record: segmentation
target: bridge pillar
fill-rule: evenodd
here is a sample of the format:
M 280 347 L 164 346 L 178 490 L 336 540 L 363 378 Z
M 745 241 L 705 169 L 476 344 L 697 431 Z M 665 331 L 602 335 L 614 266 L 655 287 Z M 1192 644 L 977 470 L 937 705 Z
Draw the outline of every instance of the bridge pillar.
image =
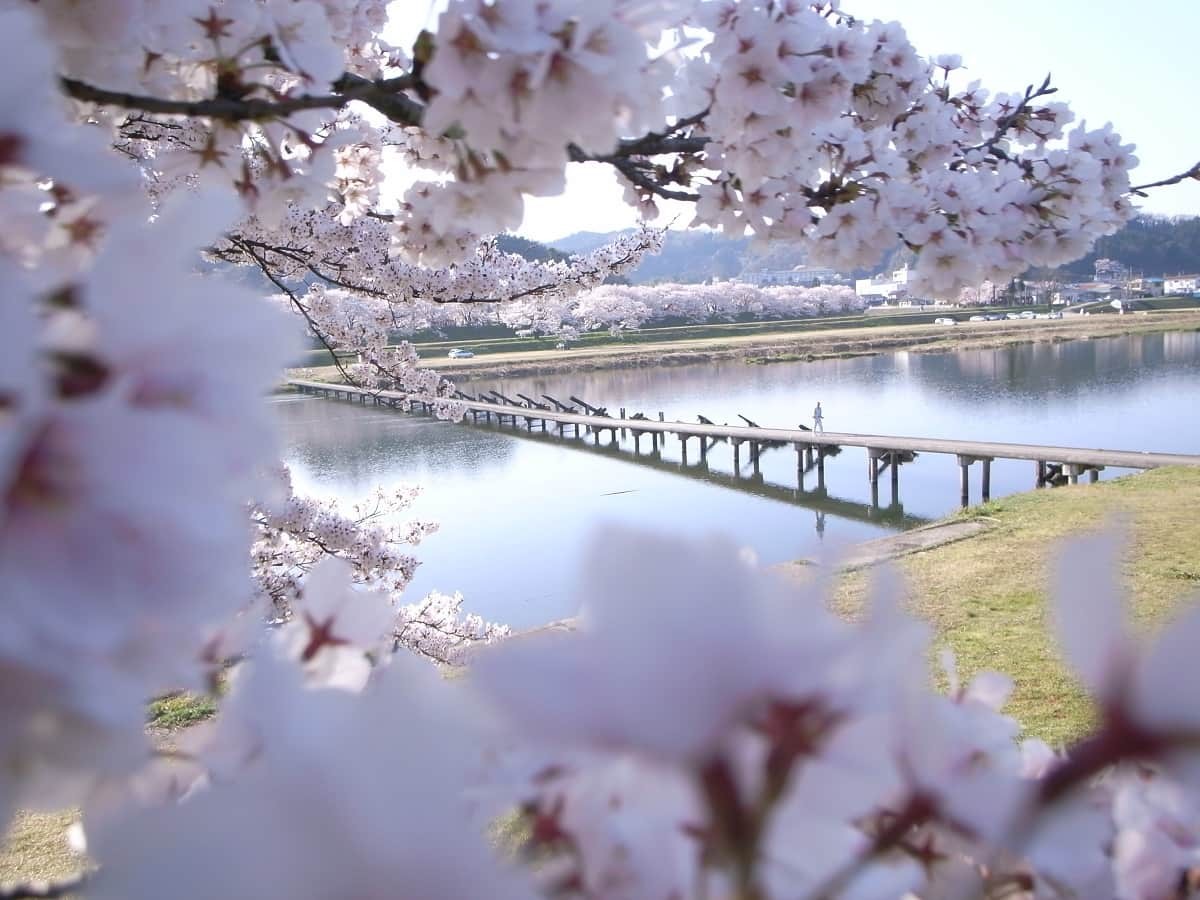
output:
M 681 443 L 681 461 L 684 466 L 686 466 L 688 462 L 688 436 L 683 434 L 679 435 Z
M 1035 469 L 1036 473 L 1035 480 L 1035 488 L 1039 489 L 1044 486 L 1046 478 L 1046 463 L 1042 460 L 1037 460 L 1035 464 Z
M 981 460 L 982 467 L 981 476 L 981 485 L 982 499 L 985 503 L 990 500 L 990 468 L 992 460 L 988 457 Z
M 740 440 L 736 439 L 732 440 L 733 446 L 733 470 L 735 478 L 740 478 Z
M 965 508 L 969 506 L 969 467 L 974 460 L 971 457 L 959 456 L 957 458 L 960 470 L 960 502 L 962 507 Z
M 1096 483 L 1099 479 L 1099 473 L 1105 467 L 1101 466 L 1090 467 L 1088 473 L 1090 483 Z
M 760 447 L 759 443 L 755 441 L 750 441 L 751 449 L 752 467 L 753 475 L 757 477 L 761 474 L 760 469 Z
M 806 455 L 805 448 L 801 445 L 796 443 L 795 447 L 797 454 L 797 473 L 798 487 L 801 492 L 804 492 L 805 460 Z
M 816 464 L 818 480 L 818 490 L 823 492 L 825 489 L 824 448 L 819 446 L 816 450 Z
M 883 452 L 872 448 L 867 448 L 868 458 L 868 474 L 871 496 L 871 505 L 873 509 L 878 508 L 879 504 L 879 489 L 880 459 Z
M 891 469 L 890 473 L 891 491 L 891 502 L 893 506 L 899 503 L 898 490 L 898 475 L 900 462 L 899 455 L 894 451 L 889 454 L 890 465 Z
M 1080 465 L 1074 464 L 1067 464 L 1068 479 L 1069 483 L 1073 485 L 1077 484 L 1079 475 L 1083 469 Z

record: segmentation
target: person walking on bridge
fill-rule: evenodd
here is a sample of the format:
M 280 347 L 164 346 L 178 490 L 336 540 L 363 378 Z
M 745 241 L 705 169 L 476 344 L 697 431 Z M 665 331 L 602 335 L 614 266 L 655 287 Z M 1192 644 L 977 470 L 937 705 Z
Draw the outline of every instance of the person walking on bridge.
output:
M 814 424 L 813 428 L 814 432 L 823 432 L 823 413 L 820 401 L 818 401 L 813 412 L 813 420 Z

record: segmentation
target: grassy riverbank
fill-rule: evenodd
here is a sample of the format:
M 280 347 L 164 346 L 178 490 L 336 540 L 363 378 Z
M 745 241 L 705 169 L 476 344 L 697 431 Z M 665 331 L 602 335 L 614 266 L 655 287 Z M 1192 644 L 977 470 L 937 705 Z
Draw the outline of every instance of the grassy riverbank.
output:
M 1130 531 L 1122 571 L 1136 625 L 1149 631 L 1171 617 L 1200 587 L 1200 515 L 1200 469 L 1170 467 L 1100 483 L 1043 490 L 1004 498 L 963 512 L 963 516 L 988 518 L 992 527 L 979 535 L 902 558 L 899 563 L 910 581 L 913 611 L 933 625 L 939 644 L 953 647 L 963 676 L 985 668 L 1010 674 L 1017 684 L 1009 710 L 1024 725 L 1027 733 L 1060 744 L 1077 738 L 1090 723 L 1094 710 L 1059 657 L 1047 615 L 1047 579 L 1059 539 L 1099 528 L 1116 516 L 1126 516 Z M 847 574 L 835 602 L 842 613 L 854 617 L 860 610 L 870 572 Z
M 953 326 L 925 324 L 875 324 L 858 317 L 854 323 L 812 322 L 778 331 L 669 339 L 647 339 L 648 331 L 637 340 L 576 349 L 497 352 L 468 359 L 447 359 L 438 348 L 436 356 L 426 356 L 421 364 L 460 381 L 499 376 L 522 376 L 594 370 L 689 364 L 728 359 L 742 359 L 749 363 L 841 358 L 899 351 L 930 352 L 993 348 L 1023 343 L 1048 342 L 1173 331 L 1200 330 L 1200 309 L 1159 311 L 1125 315 L 1068 316 L 1060 320 L 1047 320 L 964 323 Z M 340 374 L 334 366 L 293 370 L 300 377 L 339 381 Z

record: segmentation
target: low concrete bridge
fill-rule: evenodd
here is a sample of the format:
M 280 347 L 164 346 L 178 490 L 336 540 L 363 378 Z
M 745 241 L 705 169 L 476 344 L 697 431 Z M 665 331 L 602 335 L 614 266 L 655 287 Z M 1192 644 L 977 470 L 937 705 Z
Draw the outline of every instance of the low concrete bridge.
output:
M 576 399 L 575 406 L 560 403 L 528 405 L 461 399 L 452 401 L 464 407 L 472 419 L 517 426 L 520 420 L 528 431 L 546 431 L 550 424 L 563 436 L 569 427 L 575 437 L 590 433 L 599 445 L 601 432 L 608 431 L 614 443 L 619 433 L 631 433 L 638 451 L 643 437 L 649 438 L 654 452 L 669 434 L 679 438 L 686 467 L 690 440 L 697 440 L 699 459 L 703 462 L 715 440 L 732 443 L 735 472 L 740 470 L 741 447 L 745 445 L 757 475 L 759 456 L 766 448 L 789 444 L 796 449 L 801 490 L 805 473 L 815 469 L 818 491 L 825 491 L 824 457 L 844 447 L 864 448 L 873 506 L 878 506 L 878 485 L 883 474 L 889 474 L 893 498 L 898 496 L 899 467 L 921 452 L 956 456 L 960 471 L 961 505 L 969 505 L 970 467 L 979 462 L 981 469 L 981 494 L 984 501 L 990 499 L 990 466 L 995 458 L 1033 461 L 1035 487 L 1077 482 L 1081 474 L 1097 481 L 1099 471 L 1107 467 L 1146 469 L 1172 465 L 1200 466 L 1200 455 L 1066 447 L 882 435 L 826 432 L 749 426 L 685 423 L 641 418 L 613 417 L 591 406 L 589 412 L 567 411 L 584 404 Z M 294 379 L 288 383 L 301 392 L 362 403 L 397 407 L 410 406 L 430 412 L 433 403 L 397 392 Z
M 709 467 L 707 459 L 680 461 L 664 458 L 660 452 L 631 452 L 612 440 L 596 443 L 551 431 L 504 428 L 504 432 L 518 439 L 539 442 L 567 443 L 573 450 L 612 459 L 616 458 L 628 463 L 811 510 L 818 514 L 819 531 L 825 514 L 837 518 L 876 524 L 886 524 L 906 529 L 918 527 L 929 523 L 930 519 L 907 512 L 896 498 L 890 505 L 873 505 L 835 495 L 823 487 L 795 488 L 767 481 L 757 467 L 748 475 L 743 475 L 737 467 L 732 473 Z M 501 428 L 498 422 L 489 427 Z M 490 426 L 480 423 L 478 427 L 485 428 Z M 812 472 L 801 471 L 801 476 Z

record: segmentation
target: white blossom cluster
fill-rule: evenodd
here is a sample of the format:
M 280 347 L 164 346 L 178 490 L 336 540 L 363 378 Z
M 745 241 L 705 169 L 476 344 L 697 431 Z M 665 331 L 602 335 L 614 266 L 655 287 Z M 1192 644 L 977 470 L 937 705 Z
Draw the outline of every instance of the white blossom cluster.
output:
M 989 278 L 1006 281 L 1033 265 L 1058 265 L 1082 254 L 1098 234 L 1115 232 L 1130 216 L 1128 171 L 1137 161 L 1110 126 L 1090 131 L 1083 124 L 1068 134 L 1066 146 L 1050 147 L 1073 117 L 1065 104 L 1038 102 L 1041 92 L 990 95 L 976 81 L 960 92 L 951 88 L 949 73 L 962 65 L 956 56 L 927 61 L 916 53 L 899 24 L 861 21 L 839 10 L 837 3 L 779 2 L 775 0 L 719 0 L 702 6 L 702 20 L 714 35 L 703 56 L 687 65 L 691 107 L 708 109 L 706 163 L 720 174 L 700 188 L 696 219 L 734 233 L 802 242 L 819 261 L 841 269 L 874 264 L 899 239 L 918 254 L 915 274 L 923 294 L 951 297 L 963 286 Z
M 1171 680 L 1193 674 L 1192 649 L 1200 619 L 1194 610 L 1144 649 L 1131 639 L 1111 572 L 1093 562 L 1120 547 L 1113 535 L 1081 541 L 1066 554 L 1055 603 L 1056 629 L 1066 654 L 1102 706 L 1102 720 L 1093 736 L 1064 753 L 1020 736 L 1019 724 L 1001 712 L 1013 684 L 1003 675 L 982 672 L 964 685 L 944 652 L 944 692 L 930 687 L 928 628 L 902 612 L 896 584 L 883 579 L 861 624 L 849 624 L 828 613 L 818 589 L 796 589 L 752 569 L 730 544 L 694 544 L 613 530 L 598 534 L 582 567 L 580 628 L 514 638 L 474 653 L 467 678 L 440 681 L 400 656 L 370 672 L 349 665 L 353 650 L 303 634 L 242 672 L 214 730 L 191 740 L 185 761 L 156 776 L 184 797 L 95 816 L 88 836 L 103 867 L 93 886 L 99 897 L 242 895 L 286 890 L 289 897 L 372 896 L 399 863 L 421 897 L 780 898 L 1107 897 L 1152 900 L 1186 896 L 1196 876 L 1200 814 L 1195 737 L 1200 723 L 1191 697 L 1167 693 Z M 531 867 L 523 872 L 507 854 L 487 853 L 483 829 L 515 809 Z M 362 612 L 329 633 L 353 634 Z M 306 658 L 300 676 L 278 659 Z M 215 856 L 237 865 L 204 865 Z
M 388 388 L 435 404 L 439 415 L 462 415 L 448 399 L 455 387 L 430 370 L 417 368 L 418 356 L 408 343 L 393 344 L 394 336 L 481 321 L 519 320 L 531 310 L 540 310 L 540 330 L 558 334 L 574 327 L 567 312 L 574 296 L 635 268 L 647 254 L 661 249 L 662 231 L 645 229 L 565 261 L 534 262 L 515 254 L 499 252 L 494 241 L 483 242 L 471 257 L 441 269 L 416 266 L 397 258 L 391 250 L 395 236 L 388 223 L 372 217 L 359 218 L 349 228 L 339 225 L 331 208 L 294 211 L 271 229 L 252 217 L 212 249 L 213 258 L 243 266 L 255 266 L 268 275 L 293 309 L 301 313 L 312 333 L 329 349 L 355 354 L 356 362 L 343 368 L 346 375 L 359 385 Z
M 379 38 L 387 20 L 385 0 L 183 0 L 167 3 L 156 0 L 102 0 L 82 6 L 73 0 L 50 0 L 36 5 L 47 33 L 59 48 L 61 74 L 98 89 L 185 103 L 215 98 L 233 101 L 278 101 L 322 92 L 344 75 L 377 78 L 408 62 L 406 55 Z M 354 113 L 319 108 L 295 110 L 286 121 L 264 118 L 233 123 L 150 113 L 130 122 L 124 112 L 100 104 L 92 114 L 119 132 L 125 129 L 149 135 L 137 155 L 147 158 L 147 175 L 158 178 L 188 178 L 235 188 L 248 209 L 269 220 L 282 215 L 288 204 L 321 201 L 332 186 L 345 183 L 351 164 L 364 171 L 379 165 L 378 157 L 344 152 L 346 143 L 368 140 Z M 172 140 L 162 140 L 160 128 L 174 132 Z M 347 206 L 362 202 L 356 188 Z M 355 172 L 349 181 L 374 180 Z M 180 122 L 193 126 L 179 131 Z
M 476 223 L 477 233 L 496 233 L 518 227 L 523 217 L 523 197 L 555 195 L 564 190 L 563 172 L 573 146 L 600 153 L 610 151 L 621 137 L 645 132 L 663 121 L 665 90 L 673 74 L 671 65 L 653 50 L 664 30 L 682 24 L 692 2 L 647 3 L 642 0 L 595 0 L 587 5 L 528 1 L 452 0 L 438 22 L 435 50 L 423 76 L 434 92 L 421 125 L 430 133 L 458 139 L 453 150 L 454 180 L 442 182 L 419 181 L 406 193 L 397 227 L 399 240 L 409 258 L 438 265 L 459 257 L 470 242 L 470 231 L 463 223 Z
M 303 588 L 304 575 L 321 560 L 332 555 L 351 563 L 357 583 L 399 594 L 409 582 L 419 562 L 401 549 L 418 545 L 423 538 L 437 530 L 436 523 L 412 521 L 403 525 L 395 524 L 397 516 L 407 508 L 420 491 L 416 488 L 401 488 L 389 493 L 379 490 L 367 501 L 357 503 L 348 514 L 341 511 L 335 501 L 298 496 L 292 492 L 290 473 L 285 466 L 278 471 L 280 487 L 275 498 L 255 506 L 251 514 L 259 532 L 251 551 L 255 576 L 263 594 L 281 615 L 286 615 Z
M 210 195 L 204 203 L 165 207 L 152 225 L 129 169 L 86 129 L 70 124 L 54 91 L 56 57 L 29 13 L 0 11 L 0 108 L 0 196 L 28 198 L 31 185 L 46 198 L 39 206 L 46 228 L 27 227 L 32 215 L 5 226 L 0 328 L 13 349 L 0 360 L 0 673 L 0 817 L 7 821 L 16 803 L 74 801 L 96 775 L 122 774 L 143 761 L 143 703 L 160 692 L 199 685 L 203 645 L 252 595 L 246 552 L 251 537 L 244 503 L 261 490 L 257 471 L 272 461 L 275 431 L 263 414 L 262 397 L 296 348 L 285 319 L 249 292 L 225 284 L 218 290 L 192 272 L 198 249 L 235 218 L 233 205 Z
M 0 0 L 0 329 L 9 340 L 0 374 L 0 824 L 24 807 L 82 807 L 95 871 L 77 891 L 99 898 L 584 897 L 598 900 L 1013 897 L 1165 900 L 1193 894 L 1200 876 L 1200 708 L 1194 700 L 1200 617 L 1193 607 L 1149 642 L 1133 637 L 1116 589 L 1120 541 L 1074 548 L 1055 589 L 1054 627 L 1064 654 L 1098 704 L 1095 730 L 1072 748 L 1019 740 L 1019 725 L 1001 713 L 1011 682 L 983 673 L 964 686 L 946 661 L 947 693 L 930 687 L 928 630 L 901 612 L 898 587 L 884 583 L 862 624 L 832 617 L 817 594 L 766 578 L 719 541 L 693 545 L 622 531 L 602 532 L 580 567 L 580 628 L 515 637 L 468 614 L 456 594 L 397 601 L 412 562 L 399 548 L 424 534 L 293 497 L 273 472 L 278 447 L 265 397 L 300 344 L 290 321 L 255 292 L 195 271 L 201 250 L 253 261 L 303 316 L 308 290 L 330 335 L 376 348 L 406 304 L 564 298 L 618 270 L 655 239 L 641 235 L 582 264 L 528 268 L 483 246 L 470 261 L 431 272 L 389 265 L 394 250 L 436 259 L 412 223 L 459 246 L 518 213 L 513 191 L 550 185 L 568 158 L 607 152 L 687 95 L 657 37 L 696 6 L 628 0 L 457 1 L 407 59 L 379 40 L 384 6 L 368 0 Z M 699 5 L 713 42 L 687 69 L 710 111 L 638 143 L 686 142 L 705 124 L 708 149 L 655 176 L 677 186 L 713 164 L 700 215 L 752 220 L 854 256 L 888 232 L 917 247 L 932 284 L 949 287 L 1082 249 L 1123 217 L 1128 153 L 1111 132 L 1075 131 L 1052 150 L 1065 111 L 944 88 L 911 53 L 897 25 L 860 24 L 831 7 L 790 0 Z M 450 181 L 391 222 L 375 218 L 385 144 L 332 90 L 414 128 L 427 116 Z M 194 688 L 230 657 L 240 658 L 218 720 L 181 739 L 178 752 L 156 754 L 143 729 L 145 701 L 168 690 Z M 504 853 L 487 829 L 515 814 L 530 860 Z M 469 647 L 467 676 L 448 680 L 409 651 L 453 661 Z M 653 183 L 636 148 L 624 147 L 635 195 Z M 264 594 L 288 607 L 273 631 L 260 614 Z M 52 888 L 3 888 L 7 896 L 63 893 Z M 162 179 L 148 199 L 137 178 Z
M 841 287 L 759 286 L 738 283 L 702 284 L 661 283 L 650 285 L 605 284 L 572 296 L 559 296 L 552 299 L 528 297 L 500 304 L 494 309 L 491 321 L 512 328 L 519 335 L 549 334 L 576 337 L 582 332 L 605 328 L 615 333 L 654 321 L 677 320 L 704 322 L 746 315 L 768 319 L 812 316 L 835 312 L 854 312 L 862 309 L 864 305 L 851 288 Z
M 437 523 L 415 520 L 397 521 L 420 491 L 416 487 L 402 487 L 388 493 L 379 488 L 370 499 L 355 504 L 349 512 L 343 512 L 335 501 L 298 496 L 292 492 L 290 472 L 284 466 L 275 472 L 278 486 L 273 499 L 254 505 L 251 516 L 257 531 L 251 549 L 252 572 L 259 592 L 256 601 L 270 609 L 272 620 L 285 623 L 305 641 L 322 621 L 305 614 L 314 596 L 319 603 L 324 586 L 312 583 L 312 571 L 333 557 L 347 564 L 350 578 L 361 590 L 346 593 L 351 603 L 359 596 L 373 626 L 379 621 L 377 596 L 386 597 L 391 619 L 384 620 L 393 639 L 406 648 L 444 663 L 458 662 L 467 648 L 508 636 L 508 627 L 462 613 L 463 595 L 433 592 L 418 602 L 405 604 L 399 599 L 420 563 L 406 551 L 437 530 Z M 377 643 L 381 637 L 378 630 L 368 635 Z

